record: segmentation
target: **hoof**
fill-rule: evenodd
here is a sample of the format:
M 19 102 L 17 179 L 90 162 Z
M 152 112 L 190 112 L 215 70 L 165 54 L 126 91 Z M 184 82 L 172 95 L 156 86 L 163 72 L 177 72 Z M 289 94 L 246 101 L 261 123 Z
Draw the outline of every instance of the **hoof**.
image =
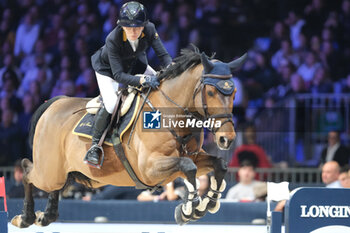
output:
M 33 224 L 26 223 L 24 220 L 23 222 L 22 215 L 16 215 L 16 216 L 12 218 L 11 223 L 13 225 L 19 228 L 26 228 L 30 226 L 31 225 Z
M 212 214 L 216 214 L 214 213 L 218 212 L 219 208 L 220 210 L 220 206 L 221 206 L 219 201 L 216 202 L 214 207 L 208 209 L 208 211 Z
M 207 212 L 206 210 L 204 211 L 200 211 L 196 209 L 193 216 L 192 216 L 191 220 L 194 221 L 195 221 L 205 216 Z
M 177 224 L 179 225 L 183 225 L 189 222 L 190 219 L 184 216 L 182 212 L 182 208 L 183 204 L 178 205 L 175 209 L 175 211 L 174 216 Z
M 55 214 L 49 215 L 47 213 L 40 211 L 38 211 L 34 214 L 36 214 L 35 225 L 40 226 L 42 227 L 47 226 L 52 222 L 56 221 L 58 215 L 53 215 Z
M 44 216 L 44 212 L 38 211 L 35 212 L 36 217 L 35 221 L 35 225 L 39 226 L 43 226 L 43 221 L 45 214 Z

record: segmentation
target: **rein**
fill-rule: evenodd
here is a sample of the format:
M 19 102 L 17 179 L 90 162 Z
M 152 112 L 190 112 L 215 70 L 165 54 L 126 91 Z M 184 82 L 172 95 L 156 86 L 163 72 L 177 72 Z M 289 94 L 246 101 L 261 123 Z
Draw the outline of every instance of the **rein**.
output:
M 149 103 L 148 104 L 154 111 L 152 104 L 151 105 L 149 98 L 148 100 L 149 93 L 150 95 L 151 88 L 149 88 L 146 95 L 142 94 L 144 93 L 140 91 L 140 90 L 135 88 L 135 90 L 139 91 L 144 99 L 144 100 L 139 111 L 138 112 L 135 120 L 134 120 L 132 128 L 130 133 L 129 136 L 127 144 L 130 149 L 129 143 L 130 145 L 131 138 L 133 134 L 136 125 L 136 121 L 137 122 L 143 108 L 145 104 L 145 103 Z

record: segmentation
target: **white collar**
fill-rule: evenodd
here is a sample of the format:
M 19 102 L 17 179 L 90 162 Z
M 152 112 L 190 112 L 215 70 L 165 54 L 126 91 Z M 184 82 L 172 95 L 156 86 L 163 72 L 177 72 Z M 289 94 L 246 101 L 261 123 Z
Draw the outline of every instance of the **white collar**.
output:
M 134 41 L 132 41 L 128 39 L 128 41 L 132 48 L 134 52 L 135 52 L 138 46 L 139 40 L 140 39 L 138 39 Z

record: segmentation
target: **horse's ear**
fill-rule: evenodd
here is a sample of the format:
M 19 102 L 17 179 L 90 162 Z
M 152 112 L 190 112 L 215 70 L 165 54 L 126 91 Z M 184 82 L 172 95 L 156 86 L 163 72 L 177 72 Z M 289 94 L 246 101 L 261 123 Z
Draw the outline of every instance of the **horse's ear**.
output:
M 201 55 L 201 61 L 203 65 L 204 69 L 204 73 L 211 73 L 209 72 L 213 69 L 214 65 L 213 66 L 212 62 L 210 62 L 204 52 L 202 52 Z
M 247 57 L 247 53 L 246 53 L 239 58 L 229 63 L 228 64 L 231 70 L 232 71 L 241 66 L 246 60 L 248 56 Z

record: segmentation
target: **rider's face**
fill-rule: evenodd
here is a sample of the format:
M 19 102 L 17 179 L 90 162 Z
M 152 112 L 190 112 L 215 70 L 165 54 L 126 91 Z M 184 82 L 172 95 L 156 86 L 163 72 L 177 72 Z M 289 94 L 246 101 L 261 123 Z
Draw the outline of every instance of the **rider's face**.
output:
M 131 41 L 133 41 L 137 40 L 140 36 L 144 28 L 145 27 L 123 27 L 124 32 L 125 31 L 127 39 Z

